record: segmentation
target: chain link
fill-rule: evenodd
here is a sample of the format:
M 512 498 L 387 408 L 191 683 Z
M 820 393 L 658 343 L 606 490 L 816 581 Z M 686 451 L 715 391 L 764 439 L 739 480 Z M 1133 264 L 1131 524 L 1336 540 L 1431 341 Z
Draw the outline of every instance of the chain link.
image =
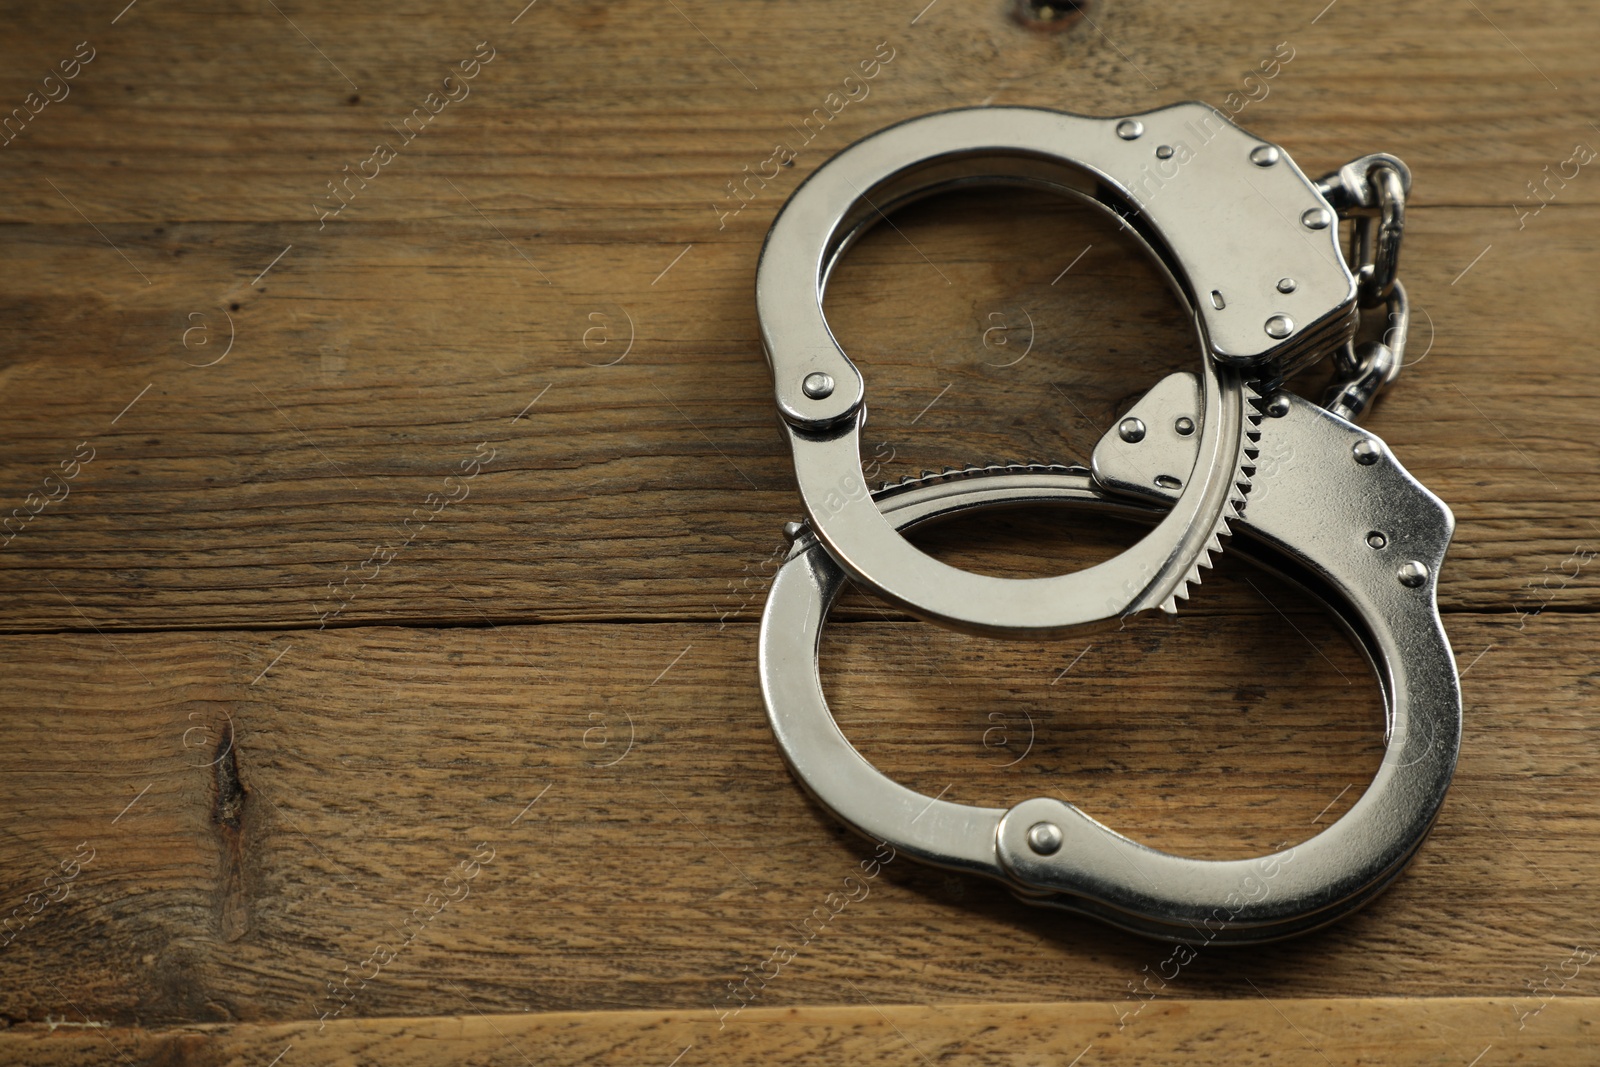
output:
M 1350 261 L 1355 264 L 1360 307 L 1371 308 L 1387 300 L 1395 283 L 1405 220 L 1405 193 L 1400 173 L 1385 161 L 1368 170 L 1368 182 L 1376 193 L 1377 205 L 1375 213 L 1355 215 L 1351 235 Z
M 1409 323 L 1409 305 L 1404 285 L 1394 278 L 1386 304 L 1388 325 L 1380 341 L 1368 341 L 1357 344 L 1348 342 L 1333 356 L 1338 376 L 1330 389 L 1324 404 L 1331 412 L 1354 422 L 1384 388 L 1397 377 L 1402 367 Z
M 1360 157 L 1318 181 L 1318 189 L 1335 208 L 1340 218 L 1352 220 L 1348 259 L 1357 284 L 1357 302 L 1362 309 L 1386 308 L 1385 326 L 1380 340 L 1347 343 L 1333 355 L 1338 377 L 1330 389 L 1325 407 L 1353 422 L 1398 375 L 1402 367 L 1409 324 L 1409 301 L 1398 276 L 1399 254 L 1405 227 L 1405 203 L 1410 184 L 1410 171 L 1398 158 L 1383 153 Z

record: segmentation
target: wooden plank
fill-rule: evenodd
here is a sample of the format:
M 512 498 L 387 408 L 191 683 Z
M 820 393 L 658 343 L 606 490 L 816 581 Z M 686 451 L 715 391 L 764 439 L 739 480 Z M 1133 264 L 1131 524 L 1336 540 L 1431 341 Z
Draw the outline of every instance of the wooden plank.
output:
M 778 759 L 756 692 L 753 627 L 702 623 L 254 633 L 9 636 L 0 641 L 6 703 L 0 724 L 1 898 L 14 918 L 0 1016 L 34 1022 L 73 1011 L 121 1025 L 312 1019 L 342 1008 L 328 984 L 365 970 L 370 980 L 337 1017 L 456 1014 L 463 994 L 483 1012 L 624 1010 L 707 1011 L 873 852 L 805 798 Z M 1284 616 L 1274 614 L 1134 625 L 1082 645 L 985 642 L 919 624 L 857 623 L 828 631 L 825 681 L 844 729 L 880 767 L 926 793 L 976 804 L 1062 794 L 1136 839 L 1201 855 L 1239 857 L 1310 836 L 1359 797 L 1379 758 L 1376 692 L 1350 651 L 1315 614 L 1290 616 L 1306 640 L 1284 640 Z M 1404 878 L 1365 911 L 1310 939 L 1243 952 L 1203 952 L 1171 985 L 1170 996 L 1252 999 L 1251 981 L 1274 997 L 1517 995 L 1592 938 L 1597 728 L 1589 709 L 1599 622 L 1585 615 L 1545 615 L 1518 632 L 1504 617 L 1455 615 L 1450 627 L 1464 664 L 1468 729 L 1456 784 L 1432 837 Z M 998 887 L 891 861 L 762 996 L 771 1008 L 849 1001 L 847 978 L 876 1002 L 1010 1002 L 1035 996 L 1117 1003 L 1170 949 L 1020 904 Z
M 1600 188 L 1581 173 L 1532 189 L 1597 136 L 1582 117 L 1600 82 L 1588 5 L 1187 6 L 1106 4 L 1067 34 L 1024 32 L 994 4 L 822 5 L 391 3 L 383 8 L 67 2 L 13 12 L 0 66 L 0 118 L 86 40 L 93 44 L 69 96 L 0 136 L 0 517 L 40 509 L 0 551 L 0 1060 L 31 1063 L 818 1062 L 969 1057 L 1070 1063 L 1583 1062 L 1591 1043 L 1596 746 L 1593 721 L 1597 427 L 1589 352 L 1600 309 L 1572 295 L 1599 268 Z M 1367 420 L 1461 520 L 1442 595 L 1466 690 L 1468 729 L 1458 780 L 1431 842 L 1391 892 L 1335 930 L 1249 953 L 1204 952 L 1147 1003 L 1137 990 L 1170 950 L 1023 906 L 996 887 L 892 863 L 727 1027 L 736 986 L 871 852 L 805 799 L 777 759 L 754 686 L 753 628 L 781 523 L 797 514 L 749 294 L 760 241 L 783 198 L 833 151 L 917 113 L 990 101 L 1119 114 L 1191 97 L 1222 103 L 1282 41 L 1295 52 L 1238 118 L 1316 173 L 1369 150 L 1399 150 L 1416 172 L 1403 269 L 1419 314 L 1407 376 Z M 823 650 L 841 725 L 878 764 L 919 789 L 977 803 L 1062 794 L 1143 841 L 1205 855 L 1244 855 L 1308 835 L 1351 805 L 1379 758 L 1377 710 L 1359 660 L 1325 621 L 1229 561 L 1183 614 L 1046 645 L 960 639 L 849 597 Z M 888 478 L 950 463 L 1079 458 L 1142 387 L 1190 359 L 1183 317 L 1150 270 L 1081 209 L 1016 195 L 968 194 L 912 208 L 852 251 L 827 298 L 831 322 L 872 378 L 871 459 Z M 1113 551 L 1126 531 L 1020 515 L 955 526 L 926 540 L 944 558 L 1010 575 L 1076 567 Z M 495 51 L 470 88 L 330 218 L 329 190 L 482 40 Z M 869 90 L 811 137 L 797 130 L 862 61 L 891 48 Z M 728 196 L 782 142 L 806 137 L 793 167 Z
M 803 175 L 852 138 L 914 113 L 986 100 L 1120 111 L 1187 94 L 1223 101 L 1258 55 L 1288 39 L 1297 55 L 1237 117 L 1290 145 L 1312 172 L 1376 147 L 1402 147 L 1418 173 L 1404 268 L 1426 328 L 1426 356 L 1369 420 L 1463 520 L 1443 595 L 1447 609 L 1594 608 L 1597 596 L 1580 563 L 1600 525 L 1590 493 L 1596 433 L 1586 351 L 1600 312 L 1567 294 L 1595 271 L 1600 219 L 1589 182 L 1563 181 L 1548 209 L 1521 219 L 1513 206 L 1589 132 L 1571 118 L 1596 76 L 1583 5 L 1545 5 L 1502 34 L 1493 14 L 1409 4 L 1310 12 L 1113 9 L 1064 36 L 1031 35 L 985 7 L 942 6 L 917 19 L 847 6 L 685 18 L 653 8 L 533 9 L 514 24 L 499 7 L 400 5 L 375 33 L 369 15 L 278 6 L 214 21 L 178 4 L 130 10 L 113 25 L 86 3 L 25 16 L 0 91 L 18 100 L 85 35 L 98 50 L 71 90 L 3 148 L 0 367 L 10 425 L 0 465 L 0 512 L 27 526 L 0 554 L 0 629 L 31 630 L 317 625 L 340 604 L 334 622 L 721 617 L 795 510 L 748 295 L 759 243 L 774 210 Z M 1100 225 L 1071 208 L 982 197 L 927 206 L 867 240 L 839 276 L 829 309 L 869 373 L 883 474 L 1008 458 L 1080 459 L 1120 406 L 1189 348 L 1180 313 Z M 504 46 L 472 82 L 477 88 L 325 226 L 311 204 L 355 152 L 486 37 Z M 783 176 L 728 220 L 713 205 L 855 62 L 892 37 L 896 55 Z M 482 441 L 498 451 L 467 505 L 453 506 L 352 599 L 340 590 L 381 545 Z M 59 504 L 37 496 L 82 441 L 97 457 Z M 1020 311 L 1044 357 L 1005 367 L 1021 338 Z M 648 39 L 650 61 L 595 63 Z M 719 30 L 726 62 L 695 28 Z
M 973 1062 L 1078 1064 L 1082 1067 L 1161 1067 L 1176 1054 L 1193 1067 L 1227 1067 L 1260 1059 L 1290 1067 L 1324 1067 L 1328 1063 L 1404 1063 L 1418 1067 L 1462 1067 L 1465 1063 L 1567 1067 L 1591 1055 L 1600 997 L 1554 998 L 1519 1031 L 1519 1016 L 1532 1009 L 1508 998 L 1260 998 L 1235 1001 L 1158 1000 L 1120 1030 L 1104 1003 L 877 1004 L 857 986 L 853 1004 L 782 1009 L 751 1008 L 719 1031 L 715 1017 L 674 1011 L 482 1014 L 469 1001 L 452 1017 L 337 1020 L 320 1029 L 315 1023 L 199 1025 L 164 1030 L 29 1024 L 0 1032 L 0 1053 L 40 1067 L 144 1062 L 186 1067 L 242 1067 L 270 1063 L 369 1063 L 408 1067 L 428 1065 L 675 1063 L 690 1067 L 702 1065 Z
M 45 172 L 95 221 L 318 220 L 313 205 L 348 162 L 353 170 L 483 40 L 496 52 L 458 104 L 448 104 L 343 217 L 433 219 L 463 207 L 441 176 L 499 178 L 483 195 L 486 208 L 536 207 L 542 226 L 607 231 L 624 241 L 664 230 L 681 244 L 714 229 L 726 182 L 756 169 L 778 140 L 802 140 L 804 121 L 885 43 L 892 57 L 858 102 L 844 104 L 812 139 L 792 179 L 861 134 L 919 113 L 981 103 L 1044 105 L 1112 115 L 1195 97 L 1234 110 L 1240 123 L 1288 144 L 1308 168 L 1326 168 L 1399 141 L 1419 175 L 1418 202 L 1492 204 L 1509 220 L 1527 182 L 1593 134 L 1580 117 L 1597 84 L 1591 11 L 1581 0 L 1544 4 L 1536 12 L 1462 8 L 1447 15 L 1418 0 L 1375 8 L 1254 7 L 1231 10 L 1113 5 L 1066 35 L 1035 35 L 1012 23 L 997 5 L 897 5 L 895 10 L 834 3 L 735 13 L 693 4 L 681 14 L 637 1 L 595 9 L 549 5 L 512 22 L 503 5 L 481 1 L 442 8 L 412 0 L 382 10 L 240 5 L 221 18 L 189 4 L 146 5 L 108 26 L 100 5 L 73 1 L 25 15 L 10 42 L 1 98 L 15 105 L 85 37 L 98 52 L 61 103 L 48 105 L 4 151 L 10 156 L 0 219 L 81 224 L 75 210 L 37 176 Z M 1293 58 L 1269 79 L 1244 80 L 1283 43 Z M 782 190 L 734 224 L 758 234 Z M 1600 191 L 1575 181 L 1561 199 L 1594 205 Z
M 692 247 L 668 244 L 567 246 L 546 284 L 481 218 L 443 224 L 349 228 L 321 245 L 270 227 L 179 226 L 151 236 L 174 266 L 152 296 L 110 250 L 68 232 L 25 227 L 5 265 L 9 311 L 9 446 L 0 457 L 0 488 L 27 525 L 0 553 L 0 625 L 16 630 L 318 625 L 325 612 L 336 622 L 708 618 L 728 612 L 798 510 L 787 451 L 777 434 L 749 288 L 759 236 Z M 881 476 L 1008 459 L 1086 460 L 1098 436 L 1150 381 L 1190 363 L 1183 317 L 1150 270 L 1083 210 L 1036 199 L 1022 215 L 993 193 L 906 213 L 898 228 L 871 234 L 840 271 L 829 305 L 841 337 L 869 373 L 872 405 L 866 458 Z M 1538 234 L 1497 246 L 1456 286 L 1451 279 L 1482 249 L 1481 210 L 1415 211 L 1406 264 L 1419 314 L 1414 365 L 1367 421 L 1456 512 L 1461 523 L 1442 590 L 1446 609 L 1592 608 L 1600 599 L 1588 567 L 1570 575 L 1572 553 L 1593 551 L 1600 515 L 1586 487 L 1597 472 L 1594 391 L 1586 344 L 1600 327 L 1600 307 L 1566 300 L 1571 277 L 1600 271 L 1600 211 L 1573 208 Z M 84 308 L 81 282 L 110 268 L 122 293 Z M 83 445 L 95 457 L 66 488 L 44 482 Z M 466 486 L 445 482 L 475 455 L 493 457 Z M 29 492 L 70 493 L 27 520 Z M 1038 553 L 1023 539 L 997 556 L 1020 564 Z M 291 242 L 296 247 L 254 288 L 248 280 Z M 108 351 L 124 365 L 101 374 Z M 1194 611 L 1230 610 L 1201 598 Z

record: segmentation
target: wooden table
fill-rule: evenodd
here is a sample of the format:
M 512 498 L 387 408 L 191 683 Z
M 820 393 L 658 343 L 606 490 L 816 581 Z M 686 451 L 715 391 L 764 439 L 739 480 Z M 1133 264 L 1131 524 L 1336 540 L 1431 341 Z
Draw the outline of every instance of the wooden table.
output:
M 71 2 L 9 5 L 0 108 L 17 108 L 0 149 L 2 513 L 18 517 L 0 555 L 0 876 L 5 884 L 0 1061 L 32 1064 L 587 1063 L 1596 1064 L 1597 585 L 1595 342 L 1600 183 L 1592 165 L 1600 22 L 1584 3 L 1148 4 L 1106 0 L 1059 34 L 1021 28 L 999 0 L 873 5 L 577 2 L 353 5 Z M 1405 375 L 1365 421 L 1458 516 L 1440 596 L 1465 685 L 1466 734 L 1455 786 L 1430 842 L 1386 896 L 1330 931 L 1263 949 L 1206 951 L 1179 969 L 1165 947 L 1019 904 L 997 887 L 893 861 L 741 1010 L 748 976 L 872 853 L 798 790 L 773 747 L 755 684 L 754 635 L 782 524 L 799 513 L 760 348 L 751 288 L 770 218 L 805 174 L 860 135 L 929 110 L 994 102 L 1120 115 L 1191 97 L 1224 106 L 1315 175 L 1367 151 L 1397 151 L 1416 172 L 1402 267 L 1417 313 Z M 1056 793 L 1145 843 L 1221 858 L 1306 838 L 1350 807 L 1382 758 L 1378 694 L 1363 663 L 1327 618 L 1228 559 L 1182 611 L 1043 644 L 960 638 L 856 597 L 824 638 L 825 679 L 843 727 L 869 757 L 910 786 L 972 804 Z M 829 290 L 830 321 L 870 378 L 872 459 L 887 478 L 976 461 L 1078 460 L 1151 381 L 1195 358 L 1184 316 L 1151 267 L 1086 209 L 1032 195 L 983 191 L 907 209 L 856 246 Z M 1043 574 L 1106 556 L 1127 531 L 1022 515 L 963 523 L 928 537 L 931 551 L 995 574 Z

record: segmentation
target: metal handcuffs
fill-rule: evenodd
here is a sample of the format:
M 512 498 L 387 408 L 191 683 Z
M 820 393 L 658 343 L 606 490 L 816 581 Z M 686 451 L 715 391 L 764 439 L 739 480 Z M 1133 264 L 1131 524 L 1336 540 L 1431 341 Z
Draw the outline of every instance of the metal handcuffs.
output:
M 1147 936 L 1190 943 L 1267 941 L 1311 930 L 1352 912 L 1387 886 L 1421 845 L 1445 797 L 1459 749 L 1461 720 L 1456 668 L 1435 604 L 1437 574 L 1454 526 L 1450 510 L 1404 470 L 1380 440 L 1301 397 L 1279 392 L 1281 414 L 1264 425 L 1263 448 L 1290 442 L 1289 460 L 1262 467 L 1237 528 L 1252 544 L 1230 548 L 1326 599 L 1371 659 L 1386 701 L 1386 755 L 1377 776 L 1354 807 L 1321 833 L 1287 851 L 1253 860 L 1205 861 L 1162 853 L 1128 840 L 1063 800 L 1036 797 L 1006 810 L 972 807 L 916 793 L 887 778 L 857 753 L 832 719 L 816 666 L 822 625 L 847 576 L 806 529 L 773 581 L 760 632 L 759 667 L 769 720 L 785 759 L 809 792 L 847 825 L 925 863 L 996 877 L 1029 902 L 1059 906 Z M 1095 475 L 1081 468 L 987 468 L 886 487 L 875 498 L 897 530 L 984 508 L 1063 503 L 1157 522 L 1177 494 L 1157 481 L 1166 471 L 1186 469 L 1194 443 L 1170 429 L 1197 409 L 1194 378 L 1179 374 L 1162 381 L 1132 412 L 1157 431 L 1130 445 L 1112 431 L 1094 452 Z M 1100 486 L 1107 479 L 1140 491 L 1143 501 L 1115 496 Z
M 1312 184 L 1278 147 L 1256 140 L 1201 104 L 1185 104 L 1118 121 L 1029 109 L 970 109 L 910 121 L 855 144 L 811 176 L 779 214 L 763 252 L 756 288 L 764 338 L 809 520 L 773 584 L 761 629 L 760 671 L 769 717 L 788 764 L 818 800 L 855 828 L 928 863 L 995 876 L 1027 899 L 1080 912 L 1149 936 L 1189 942 L 1274 940 L 1331 922 L 1382 891 L 1420 845 L 1441 805 L 1460 745 L 1460 687 L 1436 606 L 1437 572 L 1454 527 L 1450 510 L 1402 469 L 1382 442 L 1349 422 L 1398 371 L 1403 355 L 1406 297 L 1394 274 L 1407 173 L 1394 157 L 1367 156 Z M 1141 847 L 1057 799 L 1030 799 L 1009 810 L 975 808 L 917 795 L 880 774 L 851 747 L 829 715 L 815 666 L 822 622 L 847 576 L 921 615 L 967 631 L 1042 634 L 1159 604 L 1170 609 L 1229 531 L 1230 511 L 1260 564 L 1321 593 L 1372 659 L 1388 705 L 1388 756 L 1372 785 L 1345 817 L 1288 853 L 1250 861 L 1198 861 Z M 841 251 L 877 216 L 918 196 L 972 181 L 1047 185 L 1118 213 L 1189 302 L 1206 349 L 1199 375 L 1172 374 L 1141 400 L 1095 450 L 1092 471 L 1059 467 L 952 472 L 868 493 L 859 473 L 862 379 L 828 332 L 819 300 Z M 1060 502 L 1146 517 L 1154 530 L 1122 556 L 1072 575 L 1007 581 L 959 571 L 920 553 L 898 531 L 971 508 Z M 1279 390 L 1259 410 L 1245 374 L 1274 384 L 1333 347 L 1343 349 L 1331 411 Z M 1392 325 L 1383 341 L 1355 347 L 1356 307 L 1387 304 Z M 1330 204 L 1361 217 L 1351 238 L 1357 273 L 1344 266 Z M 1141 141 L 1192 173 L 1150 175 Z M 1235 225 L 1252 204 L 1261 209 L 1254 227 Z
M 1281 149 L 1246 133 L 1203 104 L 1185 103 L 1117 121 L 1031 108 L 973 108 L 910 120 L 858 141 L 822 166 L 796 190 L 773 223 L 757 269 L 757 302 L 765 347 L 804 505 L 819 539 L 847 571 L 886 598 L 926 618 L 977 633 L 1047 633 L 1160 605 L 1172 611 L 1227 532 L 1228 511 L 1243 501 L 1253 394 L 1243 376 L 1276 381 L 1352 340 L 1356 326 L 1358 285 L 1339 252 L 1335 213 L 1327 198 L 1346 186 L 1313 184 Z M 1152 256 L 1190 309 L 1203 346 L 1199 451 L 1178 503 L 1144 540 L 1115 558 L 1073 574 L 1041 579 L 1003 579 L 960 571 L 911 548 L 873 504 L 860 470 L 859 441 L 866 414 L 863 378 L 835 340 L 822 313 L 822 295 L 832 268 L 853 240 L 890 210 L 942 190 L 972 184 L 1031 185 L 1072 195 L 1115 215 Z M 1348 210 L 1361 209 L 1360 196 L 1349 194 Z M 1373 166 L 1369 156 L 1345 169 Z

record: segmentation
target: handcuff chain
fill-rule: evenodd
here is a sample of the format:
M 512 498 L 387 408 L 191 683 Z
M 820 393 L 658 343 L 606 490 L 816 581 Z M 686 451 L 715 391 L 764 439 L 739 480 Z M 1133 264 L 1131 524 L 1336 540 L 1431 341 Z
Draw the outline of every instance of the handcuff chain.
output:
M 1404 287 L 1398 277 L 1398 260 L 1405 227 L 1405 200 L 1411 177 L 1404 164 L 1394 157 L 1378 153 L 1359 158 L 1318 181 L 1318 189 L 1334 207 L 1339 217 L 1353 221 L 1348 258 L 1357 284 L 1357 302 L 1362 309 L 1385 308 L 1385 325 L 1380 339 L 1359 343 L 1349 341 L 1333 354 L 1337 375 L 1324 404 L 1331 412 L 1351 421 L 1357 419 L 1383 389 L 1393 382 L 1402 369 L 1409 322 L 1409 305 Z

